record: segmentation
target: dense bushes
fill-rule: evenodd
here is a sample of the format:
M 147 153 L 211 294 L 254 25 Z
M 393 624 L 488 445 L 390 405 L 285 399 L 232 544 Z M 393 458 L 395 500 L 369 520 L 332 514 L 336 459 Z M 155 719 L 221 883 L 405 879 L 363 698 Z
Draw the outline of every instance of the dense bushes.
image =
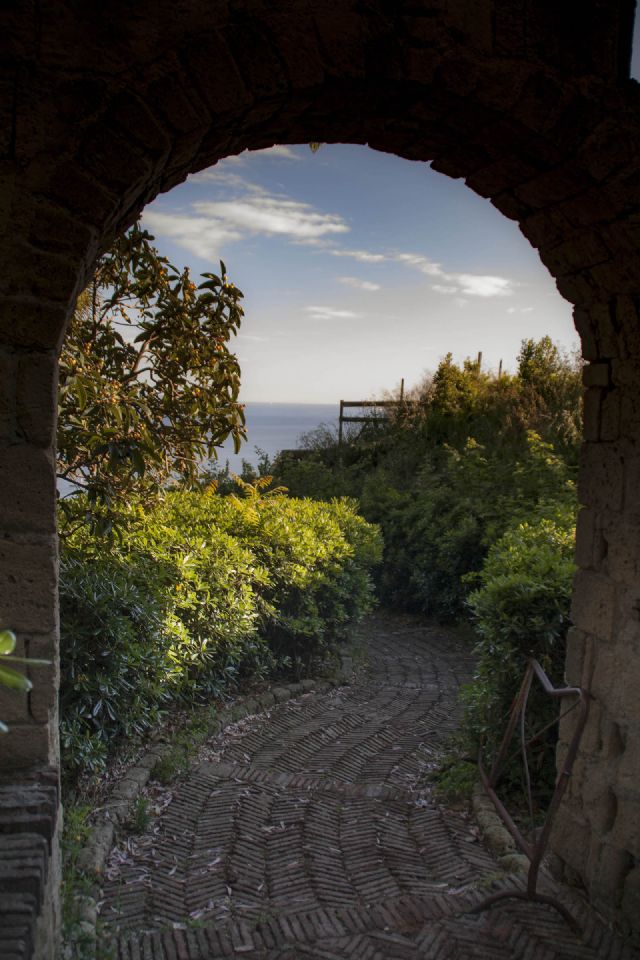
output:
M 576 358 L 563 356 L 547 337 L 522 343 L 517 374 L 498 377 L 483 372 L 473 360 L 457 366 L 449 355 L 392 419 L 367 425 L 356 439 L 338 448 L 323 429 L 307 439 L 308 455 L 301 460 L 281 458 L 274 466 L 275 475 L 297 495 L 347 494 L 358 499 L 364 517 L 380 525 L 384 539 L 384 556 L 377 582 L 382 601 L 451 621 L 471 617 L 476 627 L 478 664 L 476 678 L 466 693 L 465 736 L 474 756 L 481 736 L 494 747 L 531 653 L 541 660 L 555 682 L 561 682 L 568 617 L 576 500 L 574 483 L 581 426 L 581 370 Z M 530 704 L 533 725 L 541 725 L 549 715 L 549 704 L 533 693 Z M 548 774 L 553 762 L 538 743 L 536 756 Z
M 574 571 L 573 550 L 575 531 L 575 511 L 570 504 L 549 509 L 547 516 L 513 526 L 491 547 L 477 580 L 478 586 L 469 597 L 477 638 L 475 648 L 477 663 L 474 682 L 464 690 L 465 719 L 464 723 L 469 745 L 474 754 L 482 743 L 490 755 L 495 751 L 506 726 L 508 708 L 522 680 L 527 660 L 534 656 L 556 683 L 562 681 L 572 579 Z M 538 774 L 537 785 L 539 792 L 553 784 L 555 731 L 553 727 L 533 744 L 532 765 Z M 552 723 L 558 706 L 534 684 L 528 701 L 528 737 Z
M 169 700 L 191 701 L 214 696 L 243 678 L 264 676 L 281 670 L 300 673 L 328 651 L 372 605 L 371 569 L 380 557 L 379 533 L 356 514 L 352 502 L 323 503 L 264 496 L 254 487 L 246 487 L 244 497 L 221 497 L 212 492 L 173 492 L 129 526 L 107 550 L 82 528 L 64 539 L 60 598 L 62 634 L 61 734 L 67 772 L 101 767 L 111 745 L 120 737 L 139 733 L 157 723 Z
M 379 586 L 382 601 L 449 620 L 464 616 L 471 586 L 466 575 L 480 570 L 491 545 L 512 525 L 544 514 L 548 504 L 575 502 L 574 478 L 577 464 L 580 432 L 581 375 L 578 362 L 561 354 L 548 339 L 523 342 L 517 374 L 498 377 L 481 371 L 471 360 L 459 367 L 447 355 L 434 375 L 414 393 L 411 404 L 399 408 L 393 419 L 367 425 L 356 439 L 338 448 L 324 429 L 307 438 L 308 455 L 302 459 L 280 458 L 271 468 L 295 496 L 321 497 L 343 495 L 358 498 L 364 518 L 380 525 L 385 543 Z

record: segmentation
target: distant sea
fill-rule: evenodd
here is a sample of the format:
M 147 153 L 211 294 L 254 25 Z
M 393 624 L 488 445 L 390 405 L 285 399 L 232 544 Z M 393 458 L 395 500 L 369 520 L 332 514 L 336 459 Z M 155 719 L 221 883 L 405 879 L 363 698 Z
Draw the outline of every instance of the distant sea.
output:
M 310 431 L 324 423 L 331 426 L 337 425 L 340 403 L 326 404 L 263 403 L 246 403 L 245 410 L 247 433 L 247 440 L 242 446 L 239 455 L 234 454 L 232 441 L 228 440 L 219 451 L 218 463 L 223 467 L 228 460 L 231 472 L 240 472 L 243 459 L 257 467 L 259 457 L 256 448 L 268 454 L 270 458 L 283 449 L 297 449 L 301 435 Z

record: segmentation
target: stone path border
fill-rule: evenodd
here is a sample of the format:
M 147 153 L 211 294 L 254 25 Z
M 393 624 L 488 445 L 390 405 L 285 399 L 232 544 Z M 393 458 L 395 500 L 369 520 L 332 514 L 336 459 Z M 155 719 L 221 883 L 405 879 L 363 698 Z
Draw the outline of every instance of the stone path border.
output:
M 157 764 L 171 754 L 174 748 L 171 742 L 160 742 L 151 747 L 128 769 L 110 792 L 107 800 L 92 823 L 89 839 L 77 858 L 77 868 L 94 881 L 91 894 L 79 894 L 74 897 L 78 922 L 75 928 L 67 934 L 67 939 L 63 946 L 63 960 L 76 960 L 81 943 L 81 958 L 86 960 L 95 955 L 97 934 L 98 906 L 101 896 L 101 884 L 105 863 L 121 827 L 131 818 L 137 801 L 150 779 Z M 347 648 L 341 658 L 340 669 L 332 676 L 286 684 L 274 684 L 266 691 L 255 697 L 240 697 L 207 723 L 208 736 L 215 736 L 233 724 L 249 716 L 258 715 L 274 706 L 311 691 L 322 692 L 349 682 L 353 668 L 352 652 Z
M 340 960 L 351 957 L 373 960 L 521 960 L 630 960 L 638 955 L 603 924 L 593 909 L 548 876 L 541 877 L 541 890 L 561 900 L 584 926 L 584 935 L 578 939 L 550 906 L 510 900 L 478 915 L 469 914 L 490 892 L 523 890 L 525 865 L 483 794 L 476 790 L 474 809 L 498 861 L 478 841 L 478 830 L 464 817 L 434 802 L 427 779 L 446 737 L 455 729 L 456 692 L 472 671 L 470 653 L 449 632 L 417 620 L 381 614 L 369 624 L 369 669 L 350 686 L 323 685 L 313 693 L 296 684 L 292 693 L 272 691 L 262 709 L 272 708 L 266 717 L 248 716 L 257 703 L 250 700 L 229 713 L 225 726 L 248 717 L 223 737 L 212 736 L 187 776 L 165 795 L 148 830 L 112 850 L 104 877 L 101 933 L 117 960 L 229 960 L 241 954 L 251 960 Z M 132 803 L 133 787 L 120 784 L 116 808 Z

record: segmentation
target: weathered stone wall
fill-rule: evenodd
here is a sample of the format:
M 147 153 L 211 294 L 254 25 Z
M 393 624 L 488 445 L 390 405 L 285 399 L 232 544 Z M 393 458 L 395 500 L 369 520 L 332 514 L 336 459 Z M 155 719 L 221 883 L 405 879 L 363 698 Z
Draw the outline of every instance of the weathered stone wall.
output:
M 639 369 L 635 351 L 629 351 L 626 332 L 637 324 L 637 298 L 625 297 L 611 300 L 606 313 L 611 339 L 600 344 L 597 357 L 585 370 L 585 439 L 579 493 L 582 508 L 578 523 L 577 560 L 580 568 L 575 580 L 567 666 L 567 681 L 590 688 L 592 695 L 590 717 L 569 789 L 568 801 L 555 834 L 554 849 L 562 860 L 565 879 L 586 885 L 593 903 L 639 939 L 640 893 L 640 700 L 638 688 L 640 653 L 640 526 Z M 564 718 L 558 758 L 562 758 L 573 729 L 574 716 Z
M 19 784 L 0 777 L 0 958 L 26 960 L 33 955 L 38 960 L 49 960 L 53 957 L 60 925 L 58 888 L 60 883 L 59 816 L 60 799 L 57 770 L 50 768 L 43 768 L 29 775 L 23 775 Z
M 3 6 L 0 16 L 0 304 L 0 621 L 16 630 L 29 655 L 55 656 L 57 630 L 53 455 L 55 358 L 67 314 L 97 255 L 155 195 L 228 154 L 281 142 L 336 141 L 363 143 L 413 159 L 432 161 L 434 168 L 465 182 L 518 224 L 555 278 L 561 294 L 572 302 L 587 360 L 586 430 L 580 491 L 579 563 L 568 665 L 569 680 L 593 681 L 593 712 L 554 847 L 566 868 L 610 912 L 622 911 L 638 924 L 638 729 L 640 714 L 633 678 L 639 674 L 639 541 L 640 339 L 636 299 L 640 294 L 638 145 L 640 141 L 639 86 L 627 79 L 633 3 L 628 0 L 582 0 L 578 31 L 568 5 L 500 0 L 424 0 L 400 2 L 341 0 L 217 3 L 201 0 L 90 4 L 74 0 L 43 4 L 28 0 Z M 0 702 L 14 729 L 0 760 L 3 766 L 55 759 L 55 668 L 36 675 L 33 695 Z
M 52 667 L 32 668 L 33 691 L 26 696 L 0 687 L 0 717 L 10 724 L 12 734 L 2 740 L 2 773 L 13 767 L 20 770 L 36 762 L 56 762 L 57 688 L 57 550 L 54 515 L 55 491 L 55 469 L 53 453 L 57 364 L 55 351 L 26 349 L 0 345 L 0 478 L 2 525 L 0 536 L 0 625 L 14 630 L 18 637 L 17 655 L 51 660 Z

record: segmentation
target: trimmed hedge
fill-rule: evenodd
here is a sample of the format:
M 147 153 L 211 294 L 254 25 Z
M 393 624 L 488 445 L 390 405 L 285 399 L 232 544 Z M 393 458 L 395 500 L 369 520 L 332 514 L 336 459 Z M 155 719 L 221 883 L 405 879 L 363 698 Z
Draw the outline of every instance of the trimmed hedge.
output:
M 117 739 L 138 734 L 157 724 L 170 701 L 204 701 L 245 680 L 286 672 L 299 676 L 328 654 L 373 605 L 372 569 L 381 559 L 379 531 L 356 514 L 354 503 L 345 499 L 326 503 L 260 494 L 255 487 L 245 487 L 246 497 L 221 497 L 212 492 L 171 492 L 108 547 L 92 540 L 84 529 L 64 539 L 61 569 L 61 733 L 65 767 L 68 775 L 101 768 Z

